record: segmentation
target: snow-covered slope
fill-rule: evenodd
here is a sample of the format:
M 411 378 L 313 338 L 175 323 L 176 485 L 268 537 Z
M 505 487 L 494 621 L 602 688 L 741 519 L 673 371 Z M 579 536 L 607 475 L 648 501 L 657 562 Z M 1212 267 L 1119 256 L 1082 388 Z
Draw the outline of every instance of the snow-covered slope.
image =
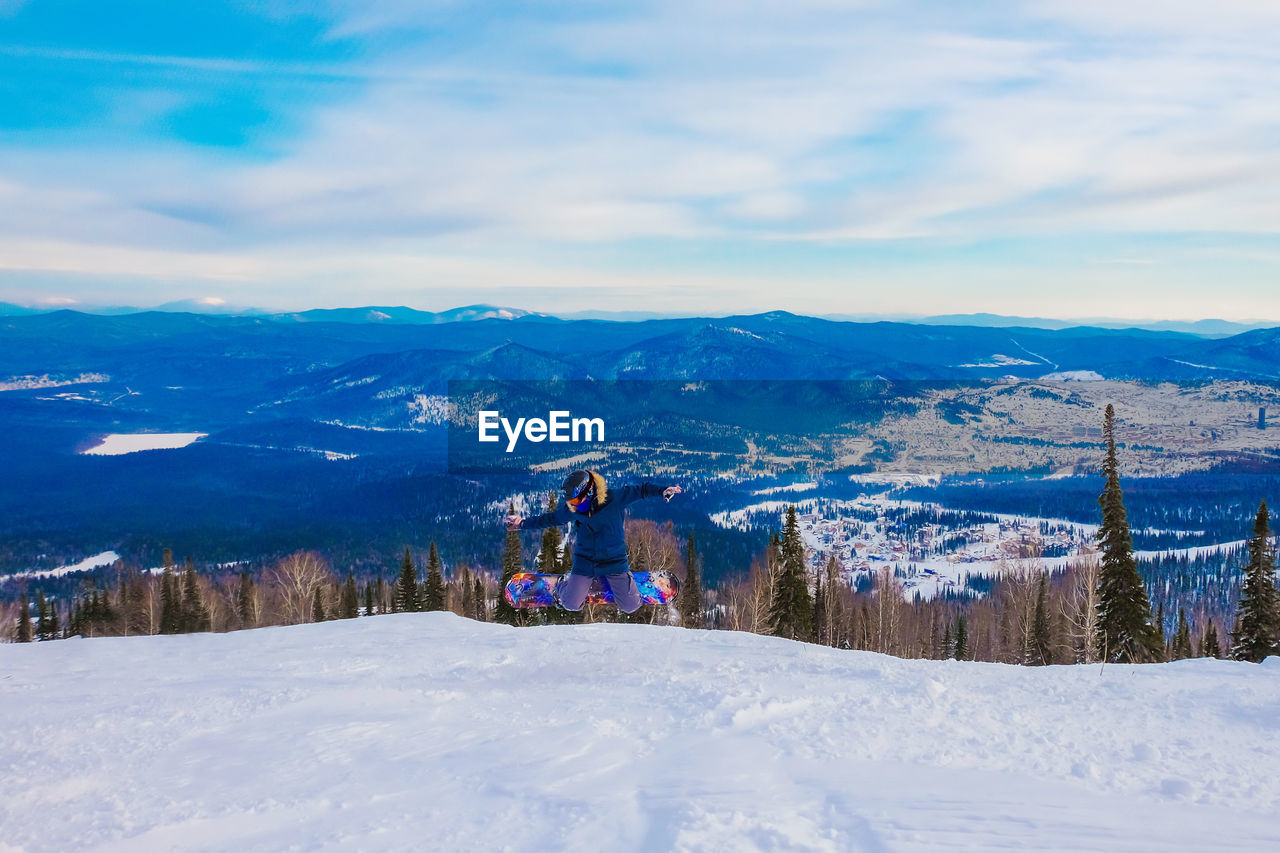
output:
M 0 648 L 0 851 L 300 850 L 1024 850 L 1280 850 L 1280 659 L 1260 666 L 1206 660 L 1151 666 L 1024 668 L 974 663 L 910 661 L 732 633 L 615 625 L 512 629 L 439 614 L 408 614 L 230 634 L 72 641 Z

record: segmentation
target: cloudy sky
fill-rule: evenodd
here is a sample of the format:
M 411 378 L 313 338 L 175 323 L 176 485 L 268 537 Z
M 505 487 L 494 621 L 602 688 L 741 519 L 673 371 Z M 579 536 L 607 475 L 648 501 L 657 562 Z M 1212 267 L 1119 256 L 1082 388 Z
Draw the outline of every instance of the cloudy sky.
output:
M 481 301 L 554 312 L 594 309 L 727 313 L 779 308 L 813 314 L 990 312 L 1060 317 L 1280 319 L 1280 4 L 1258 0 L 1038 0 L 968 3 L 855 0 L 496 3 L 419 0 L 120 0 L 0 0 L 0 300 L 25 304 L 153 304 L 199 298 L 277 309 L 387 304 L 434 310 Z

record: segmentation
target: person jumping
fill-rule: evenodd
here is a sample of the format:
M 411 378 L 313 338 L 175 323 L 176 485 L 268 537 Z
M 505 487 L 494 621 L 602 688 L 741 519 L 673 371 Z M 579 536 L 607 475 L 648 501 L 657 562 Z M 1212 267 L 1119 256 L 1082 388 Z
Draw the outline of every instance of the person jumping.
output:
M 593 579 L 600 576 L 608 584 L 620 611 L 631 614 L 642 605 L 641 595 L 630 571 L 624 533 L 625 507 L 638 500 L 660 496 L 667 500 L 682 492 L 680 485 L 662 487 L 647 483 L 623 486 L 618 492 L 610 492 L 602 475 L 597 472 L 580 470 L 572 473 L 561 486 L 566 498 L 555 510 L 527 518 L 511 514 L 506 519 L 507 530 L 534 530 L 574 522 L 576 532 L 571 574 L 557 589 L 559 604 L 567 610 L 579 611 L 588 596 Z

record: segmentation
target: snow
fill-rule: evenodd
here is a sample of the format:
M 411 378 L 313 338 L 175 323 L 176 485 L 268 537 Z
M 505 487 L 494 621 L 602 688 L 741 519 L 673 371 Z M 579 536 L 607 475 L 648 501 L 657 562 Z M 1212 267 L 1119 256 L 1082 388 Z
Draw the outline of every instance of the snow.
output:
M 761 495 L 776 494 L 782 492 L 797 492 L 813 490 L 818 488 L 818 483 L 810 481 L 808 482 L 799 482 L 786 485 L 772 487 L 756 490 L 751 493 L 753 495 Z
M 0 812 L 6 851 L 310 850 L 707 851 L 715 850 L 914 851 L 997 849 L 1073 851 L 1280 850 L 1280 740 L 1275 737 L 1280 665 L 1197 660 L 1158 665 L 1028 668 L 949 661 L 910 661 L 736 633 L 606 624 L 517 629 L 438 614 L 408 614 L 218 635 L 118 638 L 0 646 Z
M 1089 370 L 1075 370 L 1050 373 L 1039 377 L 1040 381 L 1055 381 L 1068 382 L 1072 381 L 1083 382 L 1092 382 L 1105 381 L 1105 377 L 1095 371 Z
M 86 558 L 76 563 L 63 566 L 54 569 L 17 572 L 0 578 L 0 583 L 13 579 L 35 579 L 59 577 L 89 571 L 104 566 L 110 566 L 121 558 L 116 551 L 106 551 Z
M 809 567 L 819 573 L 831 554 L 840 562 L 843 580 L 853 584 L 860 576 L 873 575 L 886 566 L 892 566 L 907 596 L 929 600 L 944 592 L 966 592 L 968 577 L 993 577 L 1005 571 L 1052 571 L 1094 552 L 1097 526 L 1058 519 L 987 513 L 998 522 L 955 526 L 930 524 L 913 535 L 900 529 L 884 514 L 897 509 L 945 511 L 942 505 L 863 494 L 854 499 L 767 501 L 711 515 L 712 522 L 727 528 L 750 529 L 757 514 L 777 514 L 776 528 L 783 526 L 787 506 L 796 506 L 798 525 L 808 553 Z M 1045 551 L 1050 546 L 1066 552 L 1061 556 L 1025 558 L 1020 554 Z M 951 536 L 961 534 L 969 538 L 967 544 L 943 551 Z M 877 515 L 875 522 L 858 520 L 869 511 Z M 1051 526 L 1048 537 L 1040 533 L 1041 523 Z
M 162 449 L 176 449 L 185 447 L 206 436 L 207 433 L 193 432 L 195 433 L 152 433 L 130 434 L 110 434 L 104 437 L 98 445 L 82 452 L 87 455 L 120 455 L 142 451 Z

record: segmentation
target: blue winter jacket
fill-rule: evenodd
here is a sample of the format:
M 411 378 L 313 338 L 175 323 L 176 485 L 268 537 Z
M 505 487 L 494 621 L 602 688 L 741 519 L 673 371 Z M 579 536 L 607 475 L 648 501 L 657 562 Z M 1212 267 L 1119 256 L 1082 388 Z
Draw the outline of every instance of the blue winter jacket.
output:
M 657 486 L 646 482 L 640 485 L 628 485 L 618 489 L 610 489 L 606 501 L 588 513 L 576 512 L 563 501 L 551 512 L 525 518 L 520 525 L 521 530 L 540 529 L 572 522 L 575 526 L 572 573 L 579 575 L 599 576 L 629 571 L 624 531 L 625 506 L 641 499 L 662 496 L 665 487 Z

